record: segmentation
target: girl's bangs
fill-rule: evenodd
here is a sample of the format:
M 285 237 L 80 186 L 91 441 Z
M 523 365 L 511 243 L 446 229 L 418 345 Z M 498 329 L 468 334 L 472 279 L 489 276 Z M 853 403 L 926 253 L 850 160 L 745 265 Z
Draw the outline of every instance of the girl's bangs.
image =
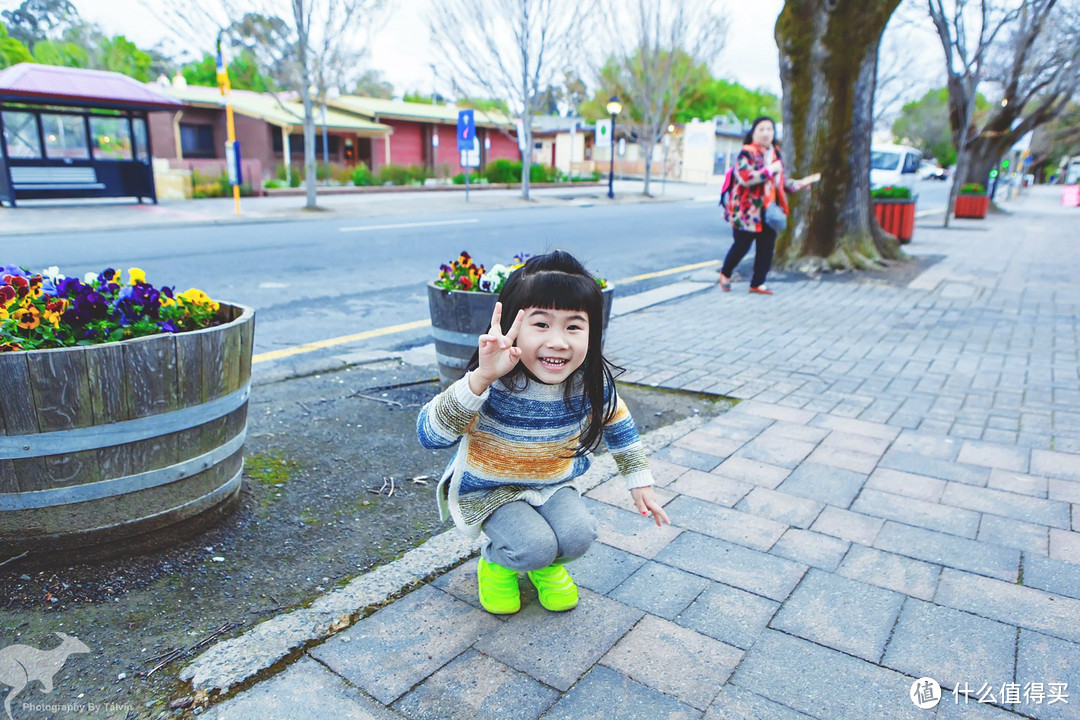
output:
M 576 310 L 590 312 L 596 309 L 598 301 L 602 302 L 602 296 L 599 287 L 593 278 L 586 276 L 561 272 L 541 272 L 528 277 L 522 289 L 521 298 L 528 298 L 528 306 L 541 308 L 572 311 Z

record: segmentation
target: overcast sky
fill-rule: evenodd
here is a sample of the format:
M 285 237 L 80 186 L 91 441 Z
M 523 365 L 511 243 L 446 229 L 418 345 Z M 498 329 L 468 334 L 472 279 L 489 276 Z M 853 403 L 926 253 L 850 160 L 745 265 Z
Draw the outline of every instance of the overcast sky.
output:
M 406 90 L 430 91 L 432 87 L 431 63 L 436 59 L 429 49 L 426 9 L 432 0 L 394 0 L 391 4 L 394 9 L 387 15 L 384 26 L 372 35 L 367 65 L 382 72 L 399 94 Z M 726 3 L 731 21 L 725 52 L 713 64 L 714 73 L 752 88 L 764 88 L 778 94 L 780 90 L 777 55 L 772 34 L 776 19 L 783 5 L 783 0 L 756 0 L 752 4 L 733 1 Z M 85 19 L 99 23 L 108 34 L 123 34 L 140 46 L 151 46 L 170 35 L 167 29 L 140 0 L 72 0 Z M 21 0 L 0 0 L 0 9 L 10 9 L 19 6 Z M 212 41 L 201 51 L 212 52 Z
M 446 93 L 449 89 L 449 81 L 434 82 L 431 66 L 436 56 L 431 52 L 426 18 L 429 3 L 438 0 L 391 0 L 392 12 L 388 13 L 382 27 L 372 32 L 366 66 L 381 71 L 385 79 L 392 83 L 397 94 L 412 90 L 429 92 L 435 89 Z M 783 0 L 716 0 L 727 7 L 730 24 L 725 50 L 711 64 L 714 76 L 736 81 L 749 88 L 762 88 L 780 95 L 778 59 L 773 32 L 776 20 L 783 6 Z M 168 30 L 147 7 L 146 0 L 73 0 L 81 15 L 88 20 L 98 23 L 108 34 L 123 34 L 140 46 L 151 46 L 170 36 Z M 932 57 L 933 46 L 927 52 L 916 54 L 930 60 L 929 68 L 941 65 L 939 46 Z M 912 82 L 912 93 L 923 94 L 929 80 Z M 0 9 L 16 8 L 21 0 L 0 0 Z M 902 29 L 903 36 L 920 35 L 919 43 L 925 43 L 925 33 Z M 206 48 L 188 48 L 197 55 L 214 50 L 209 39 Z M 180 48 L 173 39 L 171 47 Z M 919 70 L 923 75 L 931 70 Z M 448 72 L 439 67 L 440 74 Z

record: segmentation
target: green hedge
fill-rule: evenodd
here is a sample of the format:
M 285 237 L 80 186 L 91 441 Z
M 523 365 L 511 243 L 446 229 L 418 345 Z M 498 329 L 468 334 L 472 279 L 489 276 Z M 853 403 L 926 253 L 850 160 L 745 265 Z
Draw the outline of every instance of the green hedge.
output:
M 961 186 L 958 191 L 958 194 L 963 195 L 986 195 L 986 188 L 981 183 L 968 183 Z

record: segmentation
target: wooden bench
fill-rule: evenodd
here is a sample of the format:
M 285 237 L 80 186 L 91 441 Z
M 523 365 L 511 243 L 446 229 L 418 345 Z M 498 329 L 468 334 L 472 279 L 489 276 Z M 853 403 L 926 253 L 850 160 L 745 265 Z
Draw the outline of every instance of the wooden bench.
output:
M 10 168 L 13 190 L 82 190 L 105 189 L 105 184 L 98 181 L 96 171 L 93 167 L 43 166 L 37 167 L 15 166 Z

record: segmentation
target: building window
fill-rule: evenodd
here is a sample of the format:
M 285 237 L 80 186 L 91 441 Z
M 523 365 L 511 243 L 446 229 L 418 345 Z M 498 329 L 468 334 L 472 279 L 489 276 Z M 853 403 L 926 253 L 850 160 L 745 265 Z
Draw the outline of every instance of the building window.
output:
M 298 155 L 302 156 L 304 151 L 304 134 L 291 134 L 289 139 L 290 147 L 290 154 L 294 156 Z M 327 138 L 328 154 L 335 157 L 338 153 L 341 137 L 330 133 Z M 274 132 L 272 138 L 272 147 L 274 152 L 282 154 L 284 150 L 280 132 Z M 315 149 L 320 163 L 322 158 L 323 142 L 321 129 L 316 128 Z
M 213 126 L 209 125 L 181 123 L 180 128 L 181 152 L 184 157 L 193 158 L 215 158 Z

